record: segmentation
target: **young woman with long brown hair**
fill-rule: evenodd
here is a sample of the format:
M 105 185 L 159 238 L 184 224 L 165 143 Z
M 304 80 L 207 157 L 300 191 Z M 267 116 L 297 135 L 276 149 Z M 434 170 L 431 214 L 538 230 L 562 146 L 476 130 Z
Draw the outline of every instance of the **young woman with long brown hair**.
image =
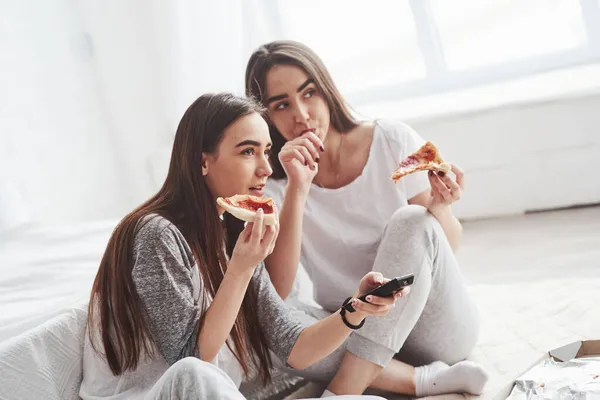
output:
M 273 149 L 272 163 L 274 171 L 265 191 L 279 205 L 281 230 L 275 249 L 265 262 L 276 290 L 285 299 L 290 292 L 300 260 L 313 282 L 315 299 L 324 310 L 306 308 L 308 321 L 328 316 L 350 288 L 368 271 L 378 271 L 389 277 L 413 273 L 416 279 L 409 299 L 400 303 L 388 316 L 374 320 L 349 339 L 346 354 L 339 358 L 335 369 L 312 377 L 327 381 L 333 393 L 360 393 L 368 387 L 420 396 L 456 392 L 481 393 L 488 376 L 479 365 L 463 359 L 469 356 L 477 340 L 479 328 L 477 311 L 468 294 L 453 252 L 460 242 L 462 227 L 452 212 L 451 204 L 460 198 L 463 186 L 463 172 L 456 166 L 451 166 L 456 178 L 449 174 L 419 173 L 407 176 L 396 185 L 390 178 L 399 161 L 418 149 L 425 141 L 406 124 L 390 120 L 360 121 L 354 117 L 321 59 L 308 46 L 292 41 L 275 41 L 259 47 L 251 56 L 247 64 L 245 82 L 247 95 L 260 101 L 267 110 Z
M 278 233 L 278 225 L 265 225 L 262 211 L 258 212 L 254 221 L 245 226 L 218 206 L 216 199 L 237 194 L 262 195 L 264 185 L 272 172 L 269 161 L 271 143 L 267 125 L 262 116 L 263 109 L 254 102 L 228 94 L 201 95 L 186 111 L 176 132 L 168 176 L 158 193 L 125 217 L 118 225 L 110 238 L 94 283 L 89 304 L 88 332 L 84 346 L 84 374 L 79 396 L 85 399 L 213 398 L 226 399 L 243 398 L 237 389 L 244 375 L 257 370 L 265 383 L 270 379 L 271 352 L 293 368 L 303 369 L 326 357 L 342 345 L 353 330 L 369 315 L 384 315 L 393 307 L 395 298 L 376 298 L 369 304 L 354 298 L 384 280 L 381 274 L 366 274 L 352 300 L 356 312 L 338 314 L 307 327 L 292 318 L 272 286 L 262 261 L 273 249 Z

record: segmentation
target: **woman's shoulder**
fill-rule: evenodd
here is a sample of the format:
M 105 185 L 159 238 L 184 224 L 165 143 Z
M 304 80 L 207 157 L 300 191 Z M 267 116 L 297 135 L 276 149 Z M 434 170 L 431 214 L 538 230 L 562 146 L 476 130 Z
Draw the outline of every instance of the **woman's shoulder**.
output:
M 135 234 L 135 248 L 141 245 L 145 245 L 158 246 L 156 245 L 176 246 L 180 247 L 181 242 L 185 241 L 179 229 L 168 219 L 160 215 L 152 213 L 142 217 L 137 224 Z
M 167 254 L 178 258 L 185 265 L 193 265 L 193 254 L 189 245 L 185 238 L 176 225 L 166 218 L 157 214 L 148 214 L 140 219 L 137 224 L 134 238 L 133 251 L 135 257 L 147 252 Z
M 402 121 L 392 120 L 378 120 L 377 125 L 382 133 L 381 136 L 384 140 L 379 141 L 381 142 L 383 147 L 391 149 L 395 157 L 405 157 L 417 150 L 425 141 L 412 127 Z
M 387 119 L 375 120 L 376 127 L 388 138 L 397 142 L 402 143 L 406 140 L 408 136 L 412 136 L 415 132 L 413 128 L 408 124 L 404 122 L 399 120 Z
M 166 218 L 157 214 L 153 213 L 145 216 L 141 218 L 137 224 L 136 229 L 136 237 L 159 237 L 164 234 L 168 234 L 172 233 L 171 228 L 176 228 L 173 223 Z

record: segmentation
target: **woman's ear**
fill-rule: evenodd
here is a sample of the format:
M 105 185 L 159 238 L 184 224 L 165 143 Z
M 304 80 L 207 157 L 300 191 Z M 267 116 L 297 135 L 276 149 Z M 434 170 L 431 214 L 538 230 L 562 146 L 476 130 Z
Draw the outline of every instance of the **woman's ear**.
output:
M 202 175 L 205 176 L 208 174 L 209 159 L 209 155 L 205 153 L 202 153 L 202 166 L 201 164 L 202 171 Z

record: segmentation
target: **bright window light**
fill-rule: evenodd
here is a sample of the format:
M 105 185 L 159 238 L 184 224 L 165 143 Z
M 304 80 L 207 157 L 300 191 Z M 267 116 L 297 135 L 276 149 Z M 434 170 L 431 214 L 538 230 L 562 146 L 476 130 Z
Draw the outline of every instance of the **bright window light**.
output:
M 448 70 L 460 70 L 487 65 L 508 62 L 529 57 L 543 55 L 577 48 L 586 43 L 586 35 L 579 2 L 574 0 L 491 0 L 487 1 L 475 0 L 430 0 L 431 8 L 443 48 Z
M 409 81 L 425 77 L 426 72 L 418 45 L 413 17 L 408 0 L 380 0 L 372 2 L 353 0 L 279 0 L 277 4 L 280 12 L 283 37 L 303 42 L 317 52 L 327 66 L 340 89 L 344 92 L 358 90 L 372 86 Z

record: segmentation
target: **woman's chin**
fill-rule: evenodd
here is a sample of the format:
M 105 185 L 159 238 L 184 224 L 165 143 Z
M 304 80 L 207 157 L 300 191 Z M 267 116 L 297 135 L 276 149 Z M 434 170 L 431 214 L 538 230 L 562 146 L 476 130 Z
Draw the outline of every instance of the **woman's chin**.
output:
M 248 194 L 258 197 L 263 197 L 264 193 L 264 189 L 250 189 Z

